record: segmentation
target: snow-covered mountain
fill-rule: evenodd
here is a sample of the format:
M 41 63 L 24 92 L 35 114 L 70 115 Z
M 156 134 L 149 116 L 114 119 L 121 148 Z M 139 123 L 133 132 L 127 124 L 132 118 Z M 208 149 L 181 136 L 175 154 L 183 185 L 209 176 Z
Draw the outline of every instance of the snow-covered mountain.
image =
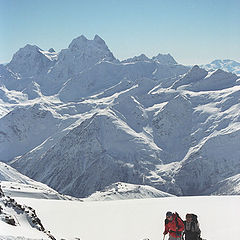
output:
M 131 199 L 148 198 L 154 198 L 167 197 L 171 197 L 175 196 L 158 190 L 150 186 L 144 185 L 138 185 L 120 182 L 116 183 L 112 184 L 101 191 L 98 191 L 89 196 L 86 200 L 89 201 L 93 201 L 114 200 Z
M 218 195 L 240 195 L 240 174 L 237 174 L 237 175 L 230 177 L 219 182 L 218 183 L 215 187 L 215 191 L 211 194 Z M 211 192 L 211 189 L 207 191 L 210 192 Z
M 17 107 L 2 118 L 0 125 L 2 131 L 1 133 L 2 139 L 0 148 L 1 150 L 1 159 L 7 161 L 11 160 L 15 156 L 21 155 L 33 149 L 33 148 L 41 143 L 55 132 L 59 126 L 61 119 L 59 119 L 57 115 L 54 115 L 54 112 L 49 111 L 42 108 L 41 104 L 35 104 L 29 107 L 19 108 Z M 38 133 L 41 132 L 41 135 Z
M 23 77 L 32 77 L 38 75 L 40 75 L 46 72 L 54 62 L 54 58 L 48 57 L 52 55 L 48 52 L 44 52 L 43 50 L 36 46 L 27 44 L 26 46 L 22 48 L 17 52 L 14 55 L 12 59 L 8 65 L 7 63 L 7 68 L 11 70 L 13 72 Z
M 227 188 L 238 189 L 239 183 L 231 178 L 240 174 L 239 156 L 240 128 L 239 108 L 240 80 L 237 75 L 222 70 L 208 71 L 196 66 L 192 68 L 179 64 L 169 55 L 158 55 L 150 59 L 143 55 L 121 62 L 114 57 L 104 41 L 97 34 L 92 41 L 81 36 L 73 40 L 68 47 L 57 54 L 54 50 L 44 51 L 37 47 L 29 46 L 15 54 L 13 60 L 6 66 L 0 65 L 0 108 L 1 112 L 0 125 L 0 146 L 1 160 L 9 163 L 22 173 L 55 189 L 62 193 L 78 197 L 86 197 L 117 182 L 139 185 L 149 185 L 160 191 L 176 195 L 225 194 Z M 238 190 L 230 192 L 236 194 Z M 55 55 L 51 59 L 50 54 Z
M 213 91 L 220 90 L 235 86 L 236 85 L 236 81 L 238 78 L 238 76 L 232 73 L 226 72 L 220 69 L 211 72 L 207 72 L 206 70 L 199 68 L 196 64 L 189 72 L 173 84 L 173 88 L 177 88 L 177 87 L 181 86 L 181 89 L 185 89 L 193 91 Z
M 173 57 L 168 53 L 169 54 L 158 54 L 158 55 L 153 57 L 152 59 L 157 62 L 161 64 L 168 64 L 172 65 L 173 64 L 177 64 L 177 63 Z
M 139 55 L 132 58 L 127 59 L 122 61 L 122 63 L 131 63 L 144 61 L 151 62 L 156 62 L 163 65 L 173 65 L 177 64 L 177 63 L 173 57 L 169 54 L 161 54 L 159 53 L 158 55 L 151 58 L 151 59 L 149 58 L 144 54 Z
M 141 55 L 133 57 L 134 58 L 130 58 L 123 60 L 122 59 L 122 63 L 131 63 L 144 61 L 148 61 L 148 62 L 152 60 L 148 58 L 145 54 L 141 54 Z
M 217 59 L 219 60 L 215 60 L 210 63 L 205 65 L 201 65 L 201 67 L 206 69 L 207 70 L 213 70 L 220 69 L 225 71 L 234 73 L 235 74 L 240 75 L 240 63 L 236 61 L 228 59 L 221 60 Z

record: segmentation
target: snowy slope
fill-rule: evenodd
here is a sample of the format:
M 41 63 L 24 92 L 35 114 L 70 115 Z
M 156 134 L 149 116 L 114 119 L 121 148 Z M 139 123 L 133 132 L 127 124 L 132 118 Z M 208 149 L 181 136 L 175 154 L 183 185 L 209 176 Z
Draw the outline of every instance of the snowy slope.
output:
M 22 155 L 34 148 L 43 142 L 57 130 L 61 120 L 57 114 L 46 108 L 41 104 L 35 104 L 28 106 L 20 107 L 16 107 L 10 112 L 4 116 L 0 119 L 1 139 L 1 144 L 0 148 L 1 154 L 1 160 L 8 161 L 17 156 Z
M 240 195 L 240 174 L 237 174 L 237 175 L 227 178 L 217 183 L 215 190 L 212 194 L 219 195 Z
M 235 219 L 238 211 L 239 213 L 240 200 L 239 196 L 232 196 L 218 197 L 178 197 L 130 200 L 87 202 L 63 201 L 48 200 L 26 199 L 17 198 L 17 201 L 33 207 L 37 212 L 44 225 L 47 229 L 51 229 L 51 233 L 58 239 L 65 239 L 72 240 L 78 238 L 88 240 L 93 240 L 97 239 L 102 240 L 137 240 L 147 238 L 154 240 L 163 238 L 164 224 L 165 215 L 167 211 L 177 211 L 184 219 L 186 213 L 193 213 L 197 214 L 202 232 L 202 238 L 210 240 L 218 239 L 219 240 L 231 239 L 238 235 L 238 221 L 223 221 L 229 219 Z
M 235 74 L 240 75 L 240 63 L 236 61 L 228 59 L 223 59 L 225 60 L 215 60 L 208 64 L 202 65 L 200 66 L 208 70 L 212 70 L 221 69 L 225 71 L 234 73 Z
M 0 230 L 0 239 L 8 240 L 11 239 L 15 240 L 20 239 L 27 239 L 31 240 L 38 239 L 45 239 L 43 240 L 51 239 L 55 239 L 50 233 L 50 232 L 46 230 L 41 221 L 37 215 L 35 210 L 32 208 L 23 204 L 18 203 L 15 199 L 8 196 L 3 193 L 1 187 L 0 190 Z
M 73 129 L 50 149 L 39 159 L 31 157 L 31 165 L 27 164 L 30 159 L 23 157 L 17 160 L 13 165 L 18 168 L 24 162 L 25 167 L 22 172 L 33 175 L 36 180 L 44 182 L 58 191 L 78 197 L 83 197 L 96 191 L 101 189 L 107 185 L 119 181 L 138 183 L 142 183 L 143 174 L 149 174 L 150 169 L 147 165 L 162 164 L 158 156 L 162 153 L 154 144 L 150 145 L 143 136 L 139 136 L 124 122 L 119 119 L 110 111 L 109 113 L 105 112 L 101 114 L 96 114 L 85 120 L 78 126 Z M 38 164 L 38 168 L 27 167 Z
M 72 198 L 68 196 L 65 196 L 60 194 L 43 183 L 37 182 L 20 173 L 8 165 L 4 163 L 0 162 L 0 182 L 2 190 L 6 196 L 15 197 L 25 197 L 29 198 L 46 199 L 67 199 L 71 200 Z

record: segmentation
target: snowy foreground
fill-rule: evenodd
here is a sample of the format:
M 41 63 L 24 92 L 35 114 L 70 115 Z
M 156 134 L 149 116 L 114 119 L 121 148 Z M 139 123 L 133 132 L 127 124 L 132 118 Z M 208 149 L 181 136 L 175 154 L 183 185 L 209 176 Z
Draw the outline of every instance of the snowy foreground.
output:
M 76 201 L 58 200 L 23 198 L 15 198 L 17 202 L 33 207 L 44 225 L 56 239 L 63 239 L 70 240 L 74 239 L 89 240 L 140 240 L 146 238 L 153 240 L 162 239 L 165 212 L 169 210 L 176 211 L 183 217 L 187 213 L 192 212 L 198 214 L 203 238 L 209 240 L 218 240 L 235 239 L 239 234 L 239 221 L 236 220 L 240 209 L 240 196 L 213 196 L 209 197 L 174 197 L 164 198 L 128 200 L 82 202 Z M 18 230 L 19 236 L 24 233 L 24 225 L 13 227 L 16 235 Z M 6 234 L 4 231 L 4 226 L 9 224 L 2 223 L 0 227 L 0 236 Z M 9 237 L 0 237 L 0 239 L 14 239 Z M 38 234 L 35 239 L 42 239 Z

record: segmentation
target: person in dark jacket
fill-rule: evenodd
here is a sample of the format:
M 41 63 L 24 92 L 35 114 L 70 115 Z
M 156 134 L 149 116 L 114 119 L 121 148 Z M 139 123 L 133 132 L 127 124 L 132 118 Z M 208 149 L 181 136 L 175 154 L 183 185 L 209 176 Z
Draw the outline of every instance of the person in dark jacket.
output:
M 182 233 L 184 230 L 184 224 L 182 220 L 178 217 L 176 213 L 174 214 L 171 212 L 167 212 L 166 214 L 165 225 L 165 229 L 163 234 L 165 235 L 169 233 L 169 240 L 181 240 Z
M 198 240 L 202 239 L 200 237 L 201 232 L 199 227 L 199 223 L 198 222 L 193 220 L 193 215 L 191 214 L 187 214 L 186 217 L 186 221 L 184 221 L 184 228 L 185 240 Z

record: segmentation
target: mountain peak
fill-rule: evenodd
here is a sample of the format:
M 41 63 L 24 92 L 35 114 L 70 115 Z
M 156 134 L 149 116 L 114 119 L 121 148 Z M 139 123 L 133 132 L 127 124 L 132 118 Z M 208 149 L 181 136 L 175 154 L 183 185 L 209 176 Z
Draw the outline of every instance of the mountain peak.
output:
M 157 62 L 161 64 L 177 64 L 177 63 L 173 57 L 168 53 L 169 54 L 160 54 L 160 53 L 156 56 L 152 57 L 152 60 Z
M 36 45 L 32 45 L 28 44 L 21 48 L 14 54 L 12 59 L 8 65 L 7 65 L 14 73 L 18 73 L 25 77 L 29 77 L 35 75 L 35 74 L 39 74 L 44 71 L 50 66 L 51 60 L 49 59 L 42 53 L 44 51 Z
M 47 51 L 53 53 L 53 52 L 57 52 L 52 48 L 51 48 Z
M 97 56 L 101 51 L 101 55 L 109 55 L 110 52 L 112 55 L 105 42 L 102 38 L 97 35 L 96 34 L 93 40 L 91 40 L 87 39 L 84 35 L 82 35 L 78 37 L 74 39 L 73 39 L 68 48 L 73 52 L 86 53 L 87 53 L 88 56 L 96 54 Z
M 173 84 L 173 88 L 175 89 L 179 87 L 180 86 L 189 84 L 193 84 L 193 83 L 201 80 L 205 78 L 208 74 L 208 72 L 204 69 L 200 68 L 198 65 L 194 65 L 187 73 L 183 75 L 183 77 L 178 80 Z
M 124 63 L 129 63 L 143 61 L 150 61 L 150 59 L 144 54 L 142 54 L 138 56 L 134 56 L 133 58 L 129 58 L 125 60 L 121 61 Z
M 40 50 L 42 50 L 42 49 L 35 45 L 28 44 L 27 43 L 24 47 L 19 49 L 16 53 L 30 52 L 28 51 L 32 52 L 36 52 Z
M 208 73 L 205 69 L 201 68 L 197 65 L 195 65 L 186 73 L 186 77 L 187 76 L 192 79 L 194 80 L 198 80 L 206 77 Z
M 77 50 L 82 48 L 82 46 L 85 46 L 89 40 L 83 35 L 82 35 L 78 37 L 74 39 L 73 39 L 68 48 L 73 50 Z
M 225 73 L 227 72 L 221 69 L 217 69 L 217 71 L 216 69 L 212 75 L 221 74 L 221 73 Z
M 93 41 L 99 44 L 101 44 L 106 45 L 105 41 L 98 35 L 96 34 L 94 37 Z
M 96 34 L 93 40 L 87 39 L 83 34 L 71 41 L 68 48 L 61 50 L 57 55 L 57 63 L 51 69 L 49 73 L 52 79 L 56 78 L 60 79 L 59 82 L 59 87 L 65 80 L 70 78 L 75 75 L 79 74 L 80 72 L 85 71 L 96 64 L 102 62 L 107 61 L 112 62 L 116 61 L 116 60 L 112 53 L 109 49 L 105 43 L 103 39 L 102 39 Z
M 209 78 L 226 79 L 228 79 L 229 82 L 229 79 L 232 79 L 236 80 L 238 78 L 237 75 L 231 72 L 228 72 L 221 69 L 218 69 L 214 71 L 209 75 Z
M 20 57 L 24 58 L 25 57 L 29 57 L 31 53 L 32 54 L 39 54 L 42 49 L 35 45 L 27 44 L 25 46 L 21 48 L 14 54 L 12 59 L 11 62 L 15 60 L 15 59 Z
M 26 44 L 23 48 L 36 49 L 40 49 L 38 46 L 29 44 Z M 21 48 L 20 47 L 20 49 L 21 49 Z

